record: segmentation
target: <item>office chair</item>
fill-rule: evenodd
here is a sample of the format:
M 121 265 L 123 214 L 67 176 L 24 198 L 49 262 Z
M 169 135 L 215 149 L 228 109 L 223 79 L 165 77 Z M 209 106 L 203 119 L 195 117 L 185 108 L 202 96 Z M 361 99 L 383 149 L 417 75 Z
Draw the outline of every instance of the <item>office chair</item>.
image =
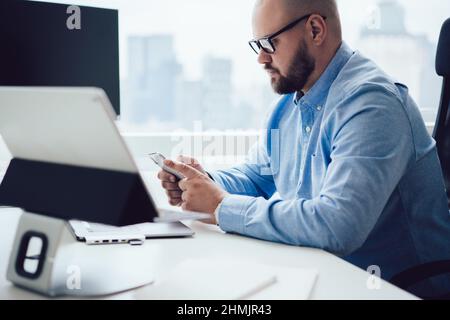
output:
M 444 176 L 447 192 L 447 197 L 449 200 L 449 208 L 450 206 L 450 126 L 449 107 L 450 99 L 450 18 L 443 25 L 438 45 L 438 48 L 436 60 L 436 71 L 438 75 L 443 77 L 443 85 L 440 105 L 433 136 L 436 141 L 439 156 Z
M 449 111 L 450 105 L 450 18 L 444 22 L 440 35 L 436 59 L 436 71 L 438 75 L 443 77 L 443 83 L 442 94 L 433 137 L 436 140 L 437 148 L 445 181 L 448 203 L 450 209 L 450 115 Z M 450 273 L 450 260 L 432 262 L 411 268 L 391 278 L 390 282 L 404 290 L 424 280 L 440 275 Z M 450 300 L 450 292 L 445 295 L 438 297 L 420 297 L 424 299 Z

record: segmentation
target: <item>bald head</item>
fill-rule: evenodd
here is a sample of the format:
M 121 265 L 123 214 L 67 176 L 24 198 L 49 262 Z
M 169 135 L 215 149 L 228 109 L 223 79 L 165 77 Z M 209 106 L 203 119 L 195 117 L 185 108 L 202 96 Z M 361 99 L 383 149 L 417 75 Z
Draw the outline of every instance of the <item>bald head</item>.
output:
M 336 0 L 257 0 L 255 10 L 262 6 L 266 6 L 271 7 L 279 12 L 279 14 L 294 19 L 302 15 L 315 13 L 327 17 L 327 21 L 329 25 L 329 31 L 338 41 L 342 41 L 342 32 L 339 12 Z
M 288 10 L 300 10 L 314 12 L 326 15 L 332 15 L 337 16 L 338 12 L 336 0 L 282 0 L 280 1 Z M 262 0 L 267 1 L 269 0 Z

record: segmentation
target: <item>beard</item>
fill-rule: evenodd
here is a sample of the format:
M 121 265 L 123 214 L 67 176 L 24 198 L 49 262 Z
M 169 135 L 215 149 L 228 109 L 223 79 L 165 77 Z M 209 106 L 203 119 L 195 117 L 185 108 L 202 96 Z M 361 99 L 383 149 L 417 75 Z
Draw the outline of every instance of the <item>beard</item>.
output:
M 294 93 L 303 89 L 315 68 L 315 62 L 313 58 L 309 53 L 305 41 L 303 40 L 296 53 L 293 60 L 292 64 L 289 68 L 288 74 L 284 76 L 276 69 L 272 68 L 269 64 L 265 66 L 265 70 L 270 70 L 278 72 L 279 77 L 278 79 L 272 78 L 271 83 L 273 89 L 276 93 L 281 95 Z

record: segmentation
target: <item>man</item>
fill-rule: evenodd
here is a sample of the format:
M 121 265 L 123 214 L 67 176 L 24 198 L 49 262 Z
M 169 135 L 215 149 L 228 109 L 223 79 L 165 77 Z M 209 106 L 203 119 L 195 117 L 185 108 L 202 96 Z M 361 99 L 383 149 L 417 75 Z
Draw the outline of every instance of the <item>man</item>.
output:
M 427 132 L 419 111 L 404 85 L 396 83 L 372 62 L 350 48 L 342 39 L 339 13 L 334 0 L 259 0 L 255 6 L 253 19 L 254 41 L 249 43 L 258 55 L 258 61 L 268 72 L 273 89 L 282 96 L 268 121 L 266 138 L 250 152 L 247 163 L 225 171 L 206 173 L 198 163 L 188 166 L 189 158 L 180 158 L 181 162 L 166 161 L 166 164 L 182 173 L 187 178 L 176 184 L 173 176 L 161 171 L 158 175 L 172 205 L 181 205 L 183 209 L 211 213 L 210 223 L 218 224 L 224 231 L 287 244 L 320 248 L 335 254 L 364 269 L 373 265 L 380 266 L 384 280 L 413 266 L 432 261 L 450 259 L 450 216 L 448 211 L 443 179 L 434 142 Z M 438 293 L 450 289 L 450 279 L 442 277 L 439 281 L 425 281 L 412 291 L 422 295 Z

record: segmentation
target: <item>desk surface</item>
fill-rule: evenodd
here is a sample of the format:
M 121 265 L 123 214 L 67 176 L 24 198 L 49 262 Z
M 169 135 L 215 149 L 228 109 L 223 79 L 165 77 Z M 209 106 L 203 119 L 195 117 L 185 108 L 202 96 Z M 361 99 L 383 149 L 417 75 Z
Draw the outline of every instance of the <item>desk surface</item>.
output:
M 204 225 L 196 222 L 189 225 L 195 230 L 196 234 L 193 238 L 181 239 L 167 239 L 147 240 L 143 246 L 132 248 L 142 252 L 142 259 L 154 259 L 155 246 L 158 250 L 158 257 L 154 262 L 154 273 L 156 277 L 163 276 L 179 263 L 188 258 L 228 257 L 232 256 L 237 260 L 242 259 L 275 266 L 311 268 L 319 269 L 319 276 L 311 295 L 311 299 L 415 299 L 413 296 L 383 281 L 380 290 L 369 290 L 366 285 L 369 274 L 328 253 L 315 249 L 301 248 L 266 242 L 223 233 L 217 227 Z M 21 211 L 14 209 L 1 209 L 0 217 L 0 299 L 40 299 L 44 297 L 15 287 L 6 280 L 7 265 L 15 231 Z M 116 250 L 119 256 L 121 250 L 130 250 L 131 246 L 127 245 L 86 246 L 81 242 L 78 246 L 84 246 L 94 254 L 98 252 L 100 257 L 103 250 Z M 111 299 L 133 299 L 133 291 L 107 297 Z
M 262 241 L 223 233 L 218 227 L 206 225 L 196 222 L 189 224 L 196 233 L 194 237 L 181 239 L 159 239 L 147 240 L 143 246 L 133 247 L 127 244 L 96 246 L 87 246 L 80 242 L 76 246 L 83 246 L 93 254 L 114 250 L 120 256 L 121 250 L 138 250 L 142 252 L 142 258 L 147 262 L 150 258 L 156 280 L 169 273 L 176 265 L 189 258 L 210 258 L 233 257 L 236 261 L 240 260 L 251 261 L 272 266 L 310 268 L 317 269 L 319 273 L 317 280 L 311 295 L 311 299 L 416 299 L 414 296 L 382 280 L 381 289 L 371 290 L 367 288 L 368 273 L 327 252 L 315 249 L 296 247 Z M 17 209 L 0 209 L 0 299 L 42 299 L 45 297 L 17 288 L 6 280 L 6 273 L 9 256 L 21 211 Z M 151 191 L 156 200 L 157 204 L 163 204 L 165 200 L 162 192 L 156 190 L 158 184 L 152 183 Z M 136 291 L 141 289 L 106 297 L 110 299 L 133 299 Z M 157 258 L 154 252 L 158 252 Z

